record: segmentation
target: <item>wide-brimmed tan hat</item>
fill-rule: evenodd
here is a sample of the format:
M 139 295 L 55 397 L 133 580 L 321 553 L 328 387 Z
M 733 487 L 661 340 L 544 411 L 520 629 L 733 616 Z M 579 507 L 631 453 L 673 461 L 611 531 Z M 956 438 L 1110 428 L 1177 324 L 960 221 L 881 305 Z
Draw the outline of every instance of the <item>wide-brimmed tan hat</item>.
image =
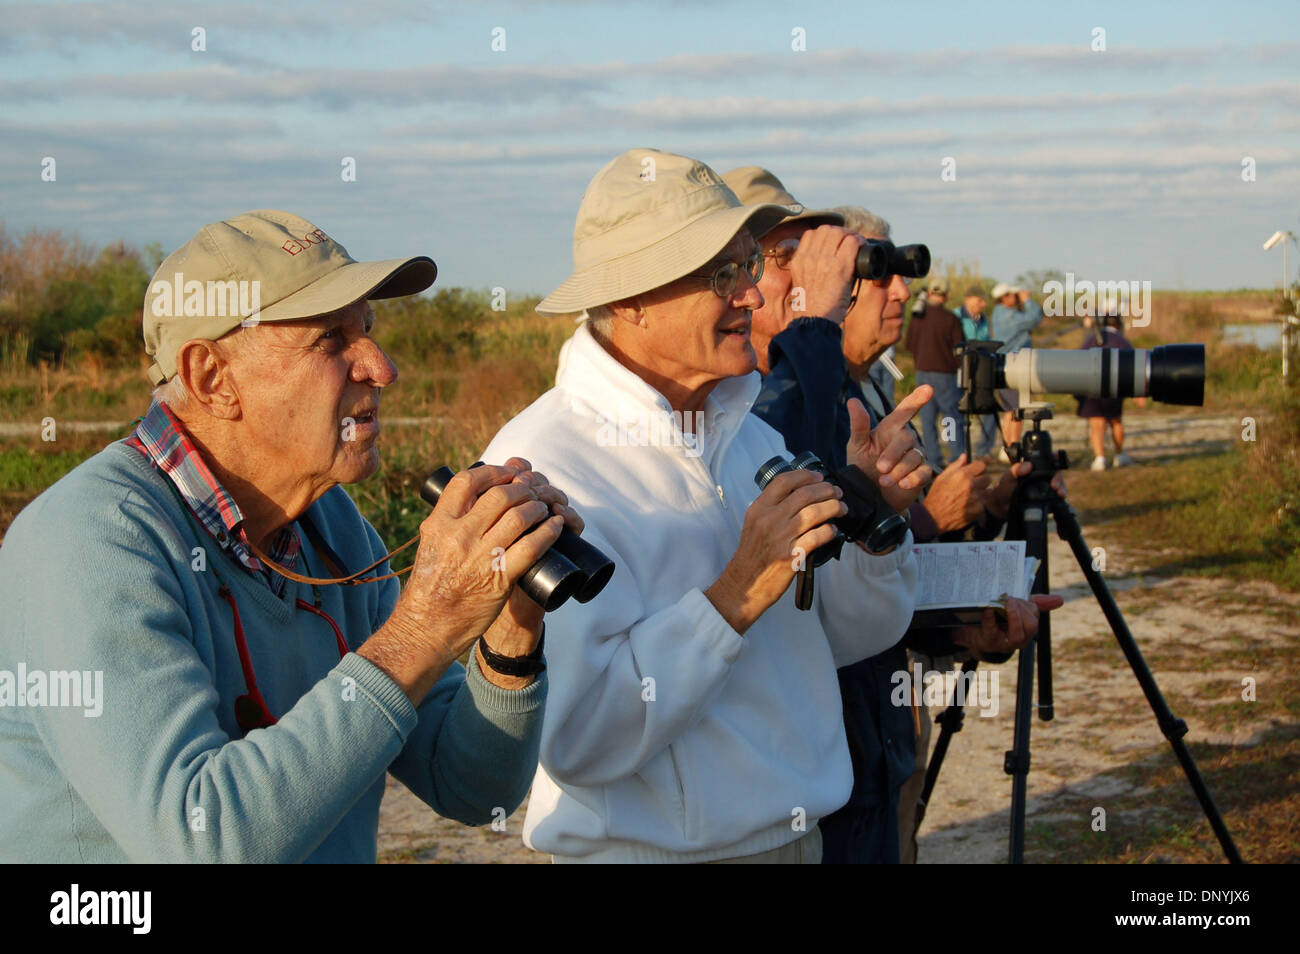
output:
M 829 210 L 809 210 L 799 203 L 771 171 L 755 166 L 745 166 L 723 174 L 722 178 L 745 204 L 772 203 L 788 206 L 799 206 L 802 211 L 773 224 L 771 228 L 793 222 L 807 223 L 810 228 L 825 224 L 844 226 L 846 218 L 840 213 Z
M 782 219 L 802 211 L 802 207 L 771 204 L 744 205 L 716 172 L 701 161 L 653 149 L 632 149 L 613 159 L 592 178 L 580 205 L 574 231 L 574 272 L 536 307 L 539 313 L 563 314 L 611 303 L 658 288 L 695 270 L 717 255 L 745 227 L 757 238 Z
M 206 226 L 162 262 L 149 285 L 144 302 L 143 333 L 147 353 L 155 358 L 148 375 L 155 386 L 176 375 L 176 355 L 182 343 L 194 339 L 214 340 L 244 324 L 305 319 L 331 313 L 363 299 L 393 298 L 418 293 L 435 282 L 437 265 L 427 256 L 372 262 L 356 262 L 341 245 L 304 218 L 282 211 L 260 209 Z

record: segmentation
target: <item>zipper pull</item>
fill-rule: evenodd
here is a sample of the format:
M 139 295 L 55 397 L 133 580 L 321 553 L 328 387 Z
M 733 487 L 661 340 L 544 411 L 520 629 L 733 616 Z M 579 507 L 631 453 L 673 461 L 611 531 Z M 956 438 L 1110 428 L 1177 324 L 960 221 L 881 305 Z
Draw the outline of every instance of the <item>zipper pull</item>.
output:
M 716 492 L 724 510 L 728 508 L 724 490 L 720 483 L 714 486 Z

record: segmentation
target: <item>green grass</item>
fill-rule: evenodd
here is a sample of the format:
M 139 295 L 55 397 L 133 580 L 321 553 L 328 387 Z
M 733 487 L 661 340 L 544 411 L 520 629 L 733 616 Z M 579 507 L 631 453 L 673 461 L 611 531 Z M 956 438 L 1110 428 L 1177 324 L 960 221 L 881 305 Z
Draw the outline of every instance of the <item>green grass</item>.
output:
M 0 448 L 0 492 L 26 493 L 34 496 L 55 482 L 94 453 L 91 449 L 60 451 L 49 453 L 39 453 L 30 448 L 18 447 Z
M 1129 562 L 1140 562 L 1155 575 L 1195 574 L 1246 580 L 1265 580 L 1292 591 L 1300 591 L 1300 553 L 1276 551 L 1266 543 L 1274 529 L 1276 490 L 1248 481 L 1245 453 L 1236 451 L 1151 462 L 1140 468 L 1113 470 L 1098 474 L 1085 471 L 1069 473 L 1070 500 L 1083 524 L 1092 526 L 1088 543 L 1103 546 L 1110 542 L 1124 547 L 1130 554 Z

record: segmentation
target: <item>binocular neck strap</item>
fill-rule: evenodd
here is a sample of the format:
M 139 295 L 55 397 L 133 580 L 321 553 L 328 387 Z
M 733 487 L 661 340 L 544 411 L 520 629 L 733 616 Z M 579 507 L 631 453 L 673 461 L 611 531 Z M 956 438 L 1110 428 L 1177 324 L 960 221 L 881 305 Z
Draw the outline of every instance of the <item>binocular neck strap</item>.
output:
M 251 541 L 247 542 L 248 547 L 257 558 L 277 573 L 292 581 L 314 585 L 321 584 L 356 585 L 398 577 L 409 571 L 411 567 L 384 575 L 362 578 L 365 573 L 369 572 L 420 540 L 419 534 L 366 567 L 351 574 L 345 574 L 339 565 L 337 556 L 324 540 L 310 519 L 304 514 L 299 522 L 329 570 L 339 576 L 335 578 L 318 578 L 299 574 L 272 560 Z

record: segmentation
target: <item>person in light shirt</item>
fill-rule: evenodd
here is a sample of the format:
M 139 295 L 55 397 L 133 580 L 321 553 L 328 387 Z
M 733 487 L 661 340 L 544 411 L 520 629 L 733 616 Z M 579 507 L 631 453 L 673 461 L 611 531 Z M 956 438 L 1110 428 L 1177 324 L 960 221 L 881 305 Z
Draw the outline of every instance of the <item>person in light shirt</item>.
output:
M 697 160 L 649 149 L 622 153 L 596 174 L 583 197 L 574 231 L 574 272 L 538 308 L 545 313 L 587 313 L 567 347 L 555 386 L 505 426 L 482 455 L 489 464 L 522 453 L 564 490 L 586 523 L 585 536 L 614 560 L 618 568 L 603 592 L 588 604 L 570 603 L 553 613 L 546 646 L 551 684 L 537 773 L 524 826 L 525 843 L 562 861 L 816 861 L 822 856 L 817 821 L 846 803 L 853 783 L 835 670 L 896 644 L 912 615 L 916 569 L 909 542 L 880 554 L 846 543 L 841 557 L 818 569 L 812 610 L 797 609 L 791 584 L 801 559 L 834 536 L 830 520 L 846 512 L 837 488 L 807 470 L 781 474 L 760 493 L 754 475 L 774 455 L 786 456 L 782 436 L 749 411 L 761 384 L 750 333 L 764 261 L 754 236 L 801 209 L 775 204 L 744 205 L 712 169 Z M 856 405 L 846 458 L 900 493 L 920 493 L 926 471 L 902 410 L 872 430 L 866 409 Z M 660 439 L 608 439 L 611 420 Z M 689 432 L 665 430 L 667 420 L 681 421 Z

